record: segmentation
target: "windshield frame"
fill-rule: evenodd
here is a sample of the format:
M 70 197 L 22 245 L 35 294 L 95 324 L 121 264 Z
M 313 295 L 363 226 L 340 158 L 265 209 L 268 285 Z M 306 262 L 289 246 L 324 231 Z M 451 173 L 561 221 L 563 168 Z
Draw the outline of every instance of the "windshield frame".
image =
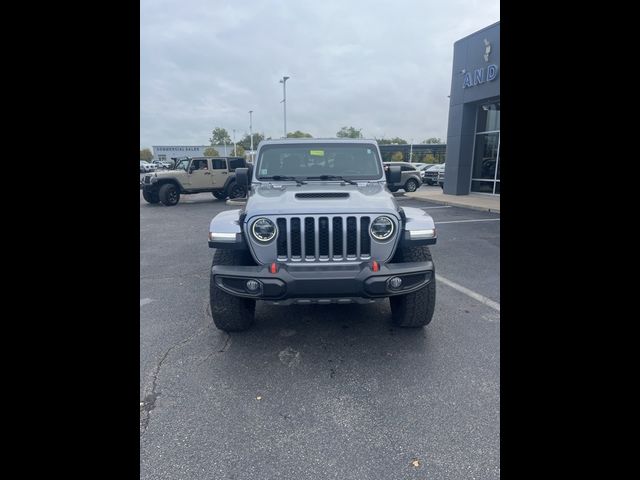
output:
M 270 182 L 274 180 L 265 177 L 279 176 L 284 176 L 293 177 L 299 180 L 306 180 L 313 182 L 342 182 L 347 180 L 358 181 L 385 181 L 385 175 L 381 157 L 375 142 L 368 143 L 352 142 L 311 142 L 307 143 L 303 142 L 295 143 L 279 143 L 269 144 L 261 147 L 255 163 L 254 174 L 253 180 L 260 182 Z M 263 163 L 265 154 L 271 150 L 278 150 L 291 149 L 293 153 L 298 153 L 301 149 L 316 150 L 330 150 L 338 148 L 371 149 L 376 163 L 376 169 L 378 173 L 374 175 L 356 174 L 348 174 L 338 171 L 334 172 L 325 168 L 315 171 L 311 171 L 306 174 L 300 174 L 293 172 L 288 172 L 285 170 L 280 173 L 276 174 L 272 172 L 261 173 L 261 167 Z M 309 177 L 325 176 L 324 175 L 344 177 L 345 180 L 335 179 L 321 179 L 313 178 L 309 180 Z M 291 180 L 275 180 L 277 181 L 293 181 Z

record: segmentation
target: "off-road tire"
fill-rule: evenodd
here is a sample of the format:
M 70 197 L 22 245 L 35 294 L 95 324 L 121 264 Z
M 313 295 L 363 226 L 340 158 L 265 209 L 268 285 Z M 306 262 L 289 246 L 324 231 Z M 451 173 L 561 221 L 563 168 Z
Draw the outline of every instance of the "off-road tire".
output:
M 399 189 L 399 187 L 394 187 L 388 186 L 388 190 L 393 193 L 397 192 Z
M 220 200 L 224 200 L 228 197 L 227 196 L 225 192 L 212 192 L 212 194 L 216 199 Z
M 389 297 L 392 315 L 392 321 L 396 326 L 414 328 L 426 326 L 431 322 L 434 311 L 436 295 L 435 267 L 431 280 L 426 286 L 415 292 L 403 295 Z M 392 263 L 433 261 L 428 246 L 417 246 L 397 250 L 391 262 Z
M 159 194 L 156 192 L 149 192 L 143 189 L 142 195 L 146 202 L 150 203 L 151 204 L 155 204 L 159 203 L 160 199 L 159 198 Z
M 246 197 L 247 191 L 245 187 L 238 185 L 234 180 L 228 185 L 227 191 L 229 199 L 244 198 Z
M 221 290 L 215 285 L 212 273 L 210 276 L 210 304 L 213 321 L 216 327 L 221 330 L 229 332 L 236 331 L 242 331 L 248 329 L 254 321 L 256 300 L 238 297 L 229 294 Z M 238 250 L 216 249 L 213 259 L 212 265 L 222 265 L 245 266 L 255 265 L 250 253 L 245 250 Z
M 406 183 L 403 189 L 407 192 L 414 192 L 419 188 L 419 184 L 418 183 L 415 179 L 411 178 Z
M 180 192 L 178 188 L 174 183 L 168 183 L 161 186 L 159 190 L 159 198 L 163 205 L 168 206 L 175 206 L 179 202 L 180 196 Z

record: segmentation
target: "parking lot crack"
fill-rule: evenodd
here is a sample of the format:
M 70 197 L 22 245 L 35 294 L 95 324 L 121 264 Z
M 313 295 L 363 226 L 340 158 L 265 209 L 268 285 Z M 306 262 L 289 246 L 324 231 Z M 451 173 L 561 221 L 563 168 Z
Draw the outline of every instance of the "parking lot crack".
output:
M 141 417 L 140 422 L 140 426 L 141 430 L 140 435 L 142 437 L 148 428 L 150 417 L 150 412 L 155 408 L 157 398 L 162 394 L 157 390 L 158 386 L 158 376 L 163 365 L 172 351 L 177 348 L 184 345 L 192 340 L 202 333 L 205 329 L 205 327 L 200 327 L 193 335 L 174 344 L 167 349 L 156 366 L 152 375 L 150 392 L 148 393 L 140 403 L 140 413 Z

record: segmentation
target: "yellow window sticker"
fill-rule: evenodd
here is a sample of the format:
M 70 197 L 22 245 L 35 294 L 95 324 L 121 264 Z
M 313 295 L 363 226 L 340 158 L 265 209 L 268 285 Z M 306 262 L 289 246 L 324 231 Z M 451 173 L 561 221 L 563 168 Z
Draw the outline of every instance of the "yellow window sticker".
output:
M 310 155 L 315 156 L 324 156 L 324 150 L 310 150 Z

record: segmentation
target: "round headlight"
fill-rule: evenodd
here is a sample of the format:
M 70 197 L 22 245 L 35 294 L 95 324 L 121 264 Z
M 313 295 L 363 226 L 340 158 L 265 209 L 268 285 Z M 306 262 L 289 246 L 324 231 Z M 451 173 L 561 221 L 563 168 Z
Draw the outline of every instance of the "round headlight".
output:
M 275 224 L 270 220 L 266 218 L 259 218 L 253 223 L 252 228 L 252 234 L 258 241 L 263 242 L 267 242 L 271 240 L 276 236 L 277 232 L 277 228 Z
M 370 229 L 371 236 L 375 239 L 381 241 L 389 239 L 393 235 L 394 229 L 394 225 L 392 220 L 388 217 L 384 216 L 380 216 L 375 219 L 371 224 Z

